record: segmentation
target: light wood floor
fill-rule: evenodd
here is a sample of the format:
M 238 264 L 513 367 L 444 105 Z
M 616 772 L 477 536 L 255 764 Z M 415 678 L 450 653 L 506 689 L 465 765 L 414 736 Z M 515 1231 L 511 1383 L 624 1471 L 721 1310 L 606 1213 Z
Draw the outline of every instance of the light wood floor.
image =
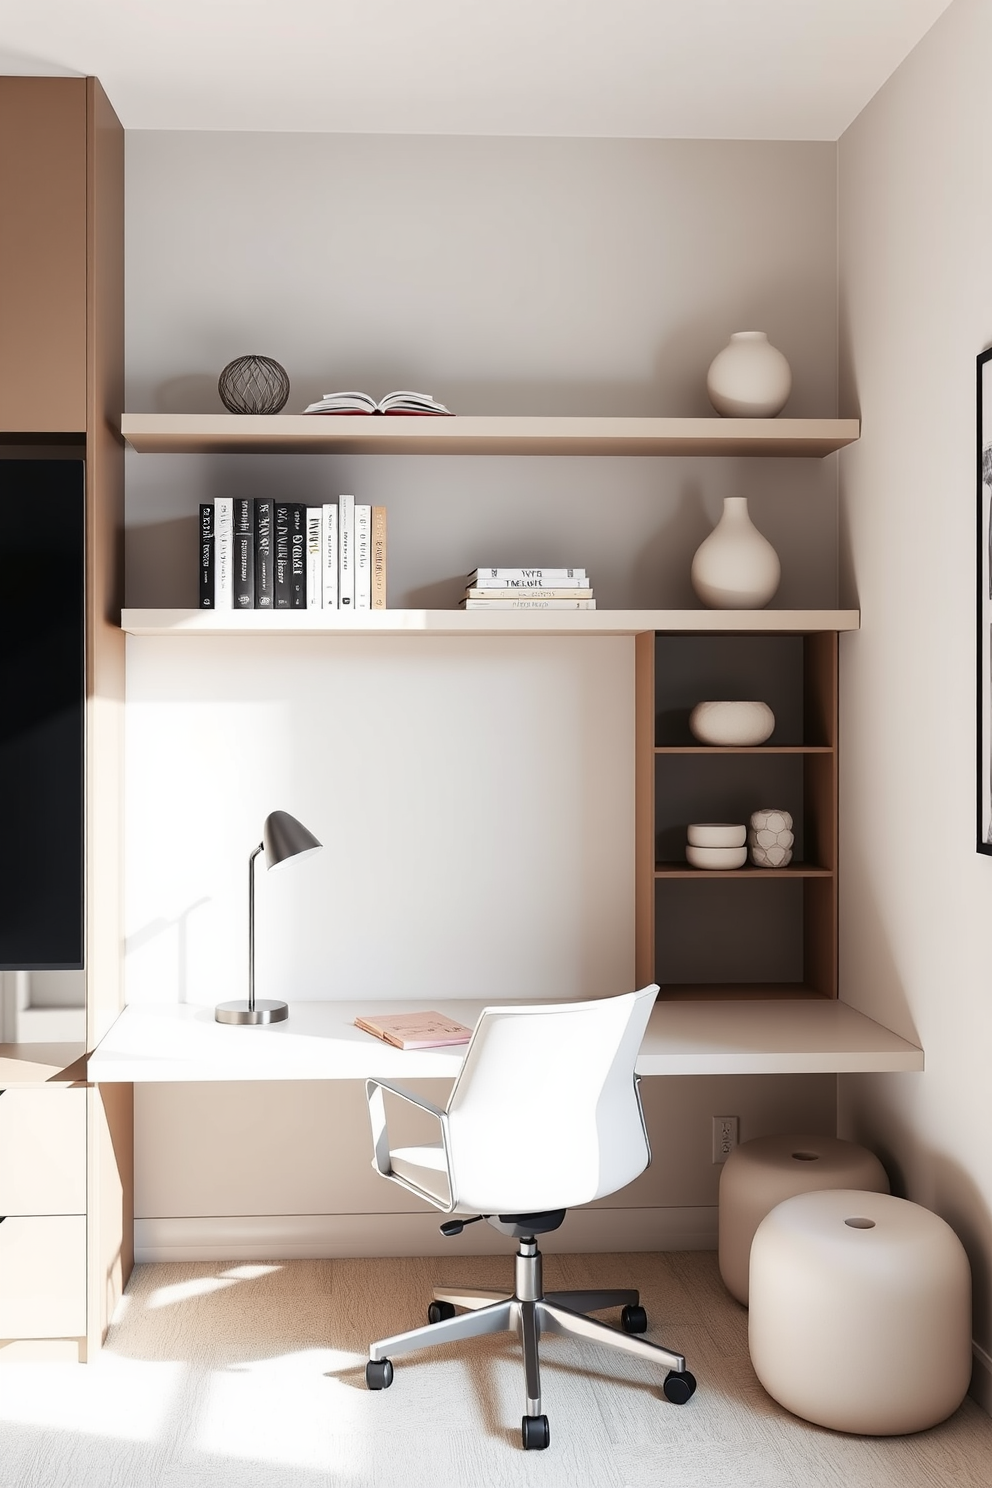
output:
M 524 1384 L 516 1344 L 506 1335 L 397 1360 L 395 1382 L 387 1392 L 368 1393 L 363 1382 L 369 1341 L 421 1323 L 434 1281 L 503 1286 L 511 1278 L 511 1258 L 460 1256 L 453 1250 L 440 1258 L 139 1266 L 102 1356 L 89 1367 L 21 1363 L 0 1368 L 0 1486 L 8 1488 L 491 1488 L 836 1488 L 991 1488 L 992 1421 L 971 1399 L 944 1425 L 912 1437 L 866 1440 L 817 1429 L 790 1416 L 763 1393 L 747 1361 L 746 1312 L 725 1294 L 711 1252 L 545 1257 L 547 1289 L 611 1284 L 639 1287 L 649 1316 L 648 1337 L 684 1352 L 700 1386 L 686 1407 L 671 1406 L 660 1393 L 660 1376 L 641 1362 L 553 1336 L 542 1341 L 542 1401 L 551 1423 L 551 1448 L 525 1454 L 519 1440 Z

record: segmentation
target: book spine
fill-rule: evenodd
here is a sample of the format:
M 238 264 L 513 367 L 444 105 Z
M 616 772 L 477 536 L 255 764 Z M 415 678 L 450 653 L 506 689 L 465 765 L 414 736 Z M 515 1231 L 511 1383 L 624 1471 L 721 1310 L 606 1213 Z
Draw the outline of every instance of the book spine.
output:
M 561 577 L 506 579 L 496 579 L 486 576 L 469 581 L 472 587 L 489 592 L 510 594 L 521 591 L 526 592 L 533 589 L 554 588 L 569 590 L 573 589 L 578 590 L 589 588 L 589 580 L 584 577 L 573 578 Z
M 355 564 L 355 610 L 371 610 L 372 573 L 371 554 L 371 504 L 356 503 L 354 508 L 355 518 L 355 540 L 354 544 Z
M 273 607 L 277 609 L 287 609 L 292 607 L 292 594 L 290 556 L 290 502 L 276 501 L 273 506 Z
M 213 503 L 199 503 L 199 607 L 205 609 L 214 609 L 214 510 Z
M 372 505 L 372 592 L 371 605 L 373 609 L 387 609 L 387 526 L 385 505 Z
M 219 612 L 233 609 L 233 499 L 228 497 L 217 497 L 214 502 L 215 552 L 215 607 Z
M 273 536 L 273 502 L 271 498 L 256 498 L 255 503 L 255 608 L 272 609 L 274 601 Z
M 520 599 L 593 599 L 593 591 L 590 587 L 574 588 L 529 588 L 522 590 L 494 590 L 477 587 L 469 587 L 464 594 L 467 599 L 481 599 L 493 604 L 499 600 Z
M 291 608 L 302 609 L 307 608 L 307 598 L 306 575 L 307 569 L 306 546 L 307 537 L 306 528 L 306 504 L 292 501 L 289 505 L 290 511 L 290 570 Z
M 306 582 L 307 608 L 319 609 L 323 607 L 323 575 L 322 570 L 323 548 L 323 509 L 319 507 L 307 507 L 306 512 Z
M 233 603 L 236 610 L 254 609 L 254 501 L 250 498 L 234 498 L 233 505 Z
M 353 610 L 355 601 L 354 566 L 354 508 L 355 504 L 353 495 L 341 495 L 338 499 L 339 590 L 339 608 Z
M 338 506 L 334 503 L 326 503 L 323 507 L 323 553 L 322 557 L 323 609 L 336 610 L 338 606 L 339 561 L 338 550 Z
M 596 609 L 596 599 L 546 599 L 520 598 L 510 600 L 468 599 L 461 601 L 461 607 L 467 610 L 501 611 L 534 609 L 553 610 L 575 610 Z
M 586 583 L 586 570 L 582 568 L 527 568 L 495 567 L 493 568 L 478 568 L 468 575 L 469 582 L 477 584 L 486 579 L 503 581 L 522 580 L 534 580 L 540 583 L 549 583 L 553 580 L 574 579 Z

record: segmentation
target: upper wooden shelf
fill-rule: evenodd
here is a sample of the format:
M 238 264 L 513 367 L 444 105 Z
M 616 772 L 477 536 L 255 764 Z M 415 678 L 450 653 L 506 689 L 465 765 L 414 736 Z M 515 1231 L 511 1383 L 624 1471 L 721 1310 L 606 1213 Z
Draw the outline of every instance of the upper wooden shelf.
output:
M 497 417 L 464 416 L 444 417 L 190 414 L 129 414 L 122 415 L 121 434 L 134 450 L 143 453 L 300 453 L 576 455 L 689 455 L 822 457 L 860 438 L 859 419 L 833 419 Z
M 708 633 L 752 632 L 802 634 L 858 630 L 859 610 L 680 610 L 504 611 L 490 614 L 483 611 L 400 609 L 355 612 L 328 610 L 254 610 L 245 612 L 171 609 L 124 609 L 120 620 L 123 631 L 136 636 L 372 635 L 387 636 L 406 634 L 460 635 L 632 635 L 655 632 Z

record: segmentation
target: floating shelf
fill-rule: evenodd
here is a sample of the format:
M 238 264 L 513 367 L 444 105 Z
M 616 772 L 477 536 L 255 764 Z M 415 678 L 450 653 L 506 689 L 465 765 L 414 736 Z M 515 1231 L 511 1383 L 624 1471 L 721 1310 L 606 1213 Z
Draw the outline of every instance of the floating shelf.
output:
M 131 414 L 122 415 L 121 432 L 128 445 L 140 453 L 313 453 L 539 455 L 760 456 L 823 457 L 859 439 L 859 419 L 804 419 L 583 417 L 445 417 L 189 414 Z
M 126 633 L 142 636 L 376 635 L 426 634 L 443 635 L 633 635 L 649 632 L 719 633 L 754 632 L 797 634 L 858 630 L 859 610 L 630 610 L 482 612 L 478 611 L 401 609 L 355 612 L 304 610 L 255 610 L 242 613 L 171 609 L 124 609 L 120 625 Z

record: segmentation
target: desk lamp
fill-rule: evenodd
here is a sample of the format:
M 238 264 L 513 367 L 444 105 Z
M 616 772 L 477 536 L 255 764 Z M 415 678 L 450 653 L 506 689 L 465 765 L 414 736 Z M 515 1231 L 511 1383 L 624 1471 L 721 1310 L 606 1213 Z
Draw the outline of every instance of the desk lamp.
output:
M 271 869 L 291 858 L 309 855 L 323 846 L 296 818 L 284 811 L 276 810 L 266 818 L 263 828 L 263 840 L 251 853 L 249 859 L 249 983 L 247 1000 L 241 999 L 220 1004 L 215 1009 L 215 1021 L 227 1024 L 266 1024 L 287 1020 L 289 1011 L 288 1004 L 278 1000 L 256 1000 L 254 990 L 254 906 L 255 860 L 264 849 L 267 867 Z

